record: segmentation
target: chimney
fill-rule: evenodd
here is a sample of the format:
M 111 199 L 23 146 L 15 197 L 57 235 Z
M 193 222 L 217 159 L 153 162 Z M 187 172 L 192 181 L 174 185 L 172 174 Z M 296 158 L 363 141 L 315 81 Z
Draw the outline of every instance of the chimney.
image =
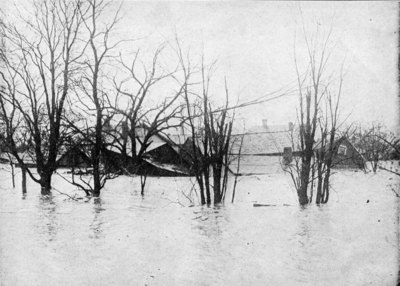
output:
M 289 131 L 293 131 L 294 127 L 294 126 L 293 122 L 289 122 L 288 125 L 288 129 Z
M 283 161 L 284 165 L 286 165 L 290 164 L 293 160 L 293 155 L 292 148 L 290 147 L 284 147 L 283 154 Z
M 268 127 L 268 120 L 266 119 L 262 119 L 262 126 L 267 129 Z

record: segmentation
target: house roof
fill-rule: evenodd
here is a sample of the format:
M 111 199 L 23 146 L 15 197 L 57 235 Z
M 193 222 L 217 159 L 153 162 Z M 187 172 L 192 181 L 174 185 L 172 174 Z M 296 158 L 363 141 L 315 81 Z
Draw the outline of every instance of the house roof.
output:
M 146 149 L 146 152 L 148 152 L 166 144 L 173 142 L 168 138 L 160 134 L 156 134 L 152 136 L 148 140 L 149 145 Z M 120 153 L 120 149 L 117 145 L 119 135 L 117 131 L 112 135 L 105 135 L 104 140 L 107 146 L 106 147 L 108 150 Z M 141 147 L 140 141 L 144 141 L 143 140 L 146 134 L 146 126 L 142 127 L 138 127 L 136 130 L 136 134 L 138 138 L 134 141 L 136 141 L 136 153 L 138 153 Z M 126 151 L 128 155 L 132 156 L 132 146 L 130 138 L 128 136 L 127 140 Z
M 29 165 L 36 164 L 36 160 L 34 159 L 34 155 L 29 153 L 30 152 L 18 152 L 18 156 L 21 158 L 24 163 Z M 2 158 L 4 162 L 5 161 L 9 162 L 9 158 L 5 153 L 1 153 L 3 154 L 0 154 L 1 160 Z M 11 159 L 14 164 L 18 164 L 18 162 L 16 158 L 12 155 L 11 154 Z
M 246 155 L 269 155 L 278 154 L 282 153 L 285 147 L 290 147 L 293 149 L 298 149 L 292 147 L 298 145 L 292 143 L 295 142 L 291 139 L 297 138 L 296 134 L 299 132 L 295 129 L 292 131 L 290 131 L 287 126 L 280 126 L 270 126 L 266 127 L 258 126 L 251 128 L 243 134 L 237 134 L 233 135 L 235 140 L 232 149 L 232 153 L 236 154 L 239 153 L 240 141 L 241 136 L 243 135 L 243 142 L 241 152 L 241 154 Z
M 152 142 L 146 150 L 146 152 L 149 152 L 162 146 L 168 144 L 165 142 L 160 141 L 158 142 Z
M 150 158 L 145 158 L 144 160 L 149 163 L 158 168 L 171 172 L 182 175 L 187 175 L 188 173 L 188 171 L 174 164 L 161 163 L 154 160 Z

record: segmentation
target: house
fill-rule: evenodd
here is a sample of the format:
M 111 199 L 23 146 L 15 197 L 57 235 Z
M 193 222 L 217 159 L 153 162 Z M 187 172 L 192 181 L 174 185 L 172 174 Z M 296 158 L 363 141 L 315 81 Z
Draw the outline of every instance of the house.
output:
M 140 159 L 133 159 L 140 151 L 144 139 L 148 131 L 148 127 L 144 124 L 135 130 L 137 138 L 135 143 L 136 149 L 134 154 L 132 151 L 132 145 L 129 137 L 127 138 L 126 147 L 126 156 L 121 155 L 121 149 L 118 145 L 118 135 L 110 136 L 106 138 L 107 159 L 109 163 L 116 162 L 123 162 L 127 159 L 126 170 L 132 173 L 145 175 L 144 174 L 155 176 L 185 176 L 189 174 L 188 164 L 182 160 L 180 152 L 180 144 L 175 142 L 171 138 L 177 137 L 170 134 L 157 133 L 151 136 L 147 142 L 147 146 L 143 155 Z
M 364 169 L 366 165 L 366 160 L 362 155 L 354 146 L 347 137 L 344 136 L 334 141 L 334 146 L 333 150 L 337 150 L 333 158 L 333 168 L 345 168 L 360 169 Z
M 77 145 L 75 145 L 68 148 L 62 148 L 65 149 L 61 151 L 61 155 L 58 156 L 56 164 L 57 164 L 57 167 L 64 168 L 70 168 L 74 167 L 81 168 L 86 168 L 90 167 L 91 163 L 90 164 L 91 160 L 83 150 L 81 145 L 79 148 Z
M 240 137 L 244 134 L 241 150 L 241 155 L 262 156 L 281 156 L 285 148 L 291 148 L 293 153 L 295 147 L 294 140 L 298 135 L 298 131 L 291 122 L 287 125 L 267 125 L 267 121 L 263 120 L 263 125 L 253 127 L 243 134 L 235 134 L 233 135 L 235 142 L 231 153 L 236 154 L 239 152 Z
M 183 161 L 179 153 L 179 148 L 175 147 L 175 148 L 170 144 L 166 142 L 164 144 L 160 144 L 160 145 L 146 152 L 146 157 L 153 159 L 155 161 L 165 164 L 174 164 L 178 165 L 183 164 Z
M 174 172 L 176 176 L 188 176 L 191 172 L 190 170 L 191 162 L 185 160 L 182 141 L 184 137 L 180 136 L 175 136 L 171 134 L 166 135 L 161 133 L 157 133 L 150 138 L 150 145 L 146 149 L 144 159 L 148 163 L 152 165 L 162 169 L 162 172 L 167 174 L 167 176 L 173 175 L 169 172 Z M 176 138 L 176 141 L 172 140 Z
M 263 120 L 261 126 L 255 126 L 248 129 L 244 134 L 239 133 L 233 134 L 233 144 L 231 152 L 232 156 L 238 156 L 240 150 L 240 173 L 245 174 L 264 174 L 282 172 L 282 163 L 289 163 L 292 161 L 292 157 L 298 154 L 297 144 L 295 144 L 298 133 L 298 129 L 291 123 L 284 125 L 272 125 L 268 124 L 267 120 Z M 236 170 L 236 164 L 233 162 L 232 170 Z M 243 137 L 242 145 L 240 148 L 241 138 Z
M 171 164 L 167 162 L 161 162 L 152 158 L 146 154 L 143 158 L 134 158 L 130 156 L 123 157 L 121 153 L 108 150 L 104 150 L 102 157 L 102 161 L 103 165 L 107 170 L 116 171 L 116 172 L 121 171 L 129 173 L 138 175 L 171 177 L 180 176 L 187 176 L 188 174 L 187 169 L 177 164 Z
M 18 155 L 24 163 L 26 167 L 31 168 L 37 167 L 36 166 L 36 162 L 35 157 L 31 152 L 25 151 L 20 151 L 22 152 L 18 152 Z M 2 153 L 0 156 L 1 163 L 5 163 L 9 164 L 10 162 L 10 158 L 11 157 L 11 160 L 13 164 L 17 167 L 20 167 L 20 165 L 16 158 L 13 155 L 9 157 L 6 153 Z
M 299 156 L 301 153 L 298 142 L 299 134 L 299 128 L 295 126 L 291 122 L 287 125 L 269 125 L 267 121 L 263 119 L 262 125 L 253 127 L 243 134 L 234 134 L 234 144 L 231 151 L 232 155 L 239 155 L 240 139 L 243 135 L 243 141 L 240 154 L 241 154 L 240 173 L 251 174 L 263 173 L 261 174 L 281 172 L 283 165 L 288 164 L 293 161 L 293 156 Z M 337 153 L 334 158 L 334 167 L 339 168 L 364 168 L 365 164 L 365 160 L 361 155 L 346 137 L 342 137 L 334 143 L 339 144 Z M 231 168 L 235 169 L 235 165 Z

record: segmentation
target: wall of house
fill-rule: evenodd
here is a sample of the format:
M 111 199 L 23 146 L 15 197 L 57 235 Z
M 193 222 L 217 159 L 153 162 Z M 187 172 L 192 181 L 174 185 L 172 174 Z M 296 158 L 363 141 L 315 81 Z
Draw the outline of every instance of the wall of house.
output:
M 240 163 L 240 169 L 239 173 L 244 174 L 274 174 L 283 172 L 281 164 L 282 156 L 248 156 L 242 155 Z M 237 162 L 234 162 L 230 167 L 232 171 L 236 173 L 237 167 Z
M 57 166 L 59 167 L 68 168 L 77 167 L 81 168 L 85 168 L 90 166 L 90 160 L 82 151 L 77 148 L 70 148 L 57 162 Z
M 364 161 L 362 157 L 359 153 L 348 140 L 343 140 L 340 145 L 345 146 L 346 148 L 346 155 L 340 154 L 335 155 L 334 164 L 336 168 L 363 168 L 364 166 Z
M 167 144 L 166 144 L 154 149 L 147 153 L 148 155 L 156 161 L 161 163 L 172 164 L 181 164 L 181 160 L 182 161 L 180 157 L 172 147 Z

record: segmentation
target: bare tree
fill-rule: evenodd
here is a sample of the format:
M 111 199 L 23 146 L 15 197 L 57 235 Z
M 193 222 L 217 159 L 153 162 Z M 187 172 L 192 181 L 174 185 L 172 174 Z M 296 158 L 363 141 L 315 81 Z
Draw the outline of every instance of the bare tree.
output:
M 391 135 L 389 133 L 381 123 L 373 122 L 369 127 L 365 128 L 358 126 L 357 130 L 354 135 L 355 146 L 359 149 L 366 159 L 366 160 L 371 162 L 371 166 L 374 173 L 378 170 L 379 161 L 383 160 L 387 160 L 389 157 L 389 152 L 391 149 L 391 145 L 387 143 L 390 139 Z
M 142 69 L 138 72 L 138 58 L 140 51 L 136 52 L 134 58 L 128 66 L 120 56 L 120 63 L 124 70 L 129 76 L 123 80 L 118 82 L 114 79 L 114 85 L 117 92 L 116 107 L 112 108 L 118 113 L 123 115 L 125 127 L 125 133 L 130 140 L 132 152 L 132 157 L 142 157 L 149 144 L 149 139 L 157 133 L 172 127 L 179 126 L 180 123 L 172 125 L 167 124 L 179 114 L 181 110 L 181 105 L 174 106 L 174 104 L 182 93 L 182 84 L 174 94 L 168 96 L 167 91 L 159 91 L 157 97 L 165 97 L 160 105 L 151 106 L 145 101 L 152 96 L 153 90 L 160 83 L 169 79 L 173 79 L 173 74 L 177 71 L 167 72 L 159 66 L 159 58 L 165 46 L 160 46 L 154 54 L 150 67 L 148 69 L 143 62 Z M 135 142 L 139 139 L 136 129 L 141 128 L 145 123 L 147 131 L 145 136 L 141 140 L 139 149 Z M 120 103 L 120 98 L 123 103 Z M 124 85 L 131 85 L 127 87 Z
M 326 46 L 329 39 L 328 37 L 325 41 L 324 48 L 318 56 L 316 53 L 315 47 L 311 47 L 306 34 L 305 37 L 308 53 L 309 65 L 308 72 L 302 77 L 297 66 L 297 61 L 295 56 L 295 61 L 299 92 L 299 111 L 300 139 L 301 161 L 300 176 L 297 188 L 297 191 L 300 205 L 304 205 L 309 203 L 308 193 L 308 188 L 310 181 L 310 173 L 312 169 L 312 160 L 314 149 L 316 130 L 317 132 L 318 119 L 320 110 L 319 105 L 321 97 L 325 95 L 326 91 L 322 85 L 322 77 L 329 57 L 326 53 Z
M 85 49 L 77 44 L 82 22 L 82 18 L 79 12 L 82 5 L 82 1 L 59 1 L 35 1 L 33 5 L 33 14 L 29 17 L 19 17 L 19 24 L 13 24 L 10 19 L 1 23 L 1 34 L 5 48 L 0 51 L 0 57 L 4 68 L 0 73 L 2 79 L 6 87 L 6 91 L 1 94 L 0 106 L 6 119 L 7 140 L 8 148 L 20 165 L 23 171 L 27 171 L 34 182 L 41 184 L 41 193 L 45 195 L 50 194 L 52 175 L 56 168 L 56 159 L 61 144 L 62 120 L 64 109 L 64 104 L 68 96 L 70 84 L 74 75 L 77 62 Z M 37 176 L 30 170 L 18 151 L 17 142 L 22 128 L 28 131 L 29 144 L 33 145 Z M 14 118 L 21 118 L 23 121 L 14 121 Z
M 10 165 L 11 171 L 12 186 L 15 188 L 15 166 L 12 155 L 8 147 L 8 135 L 11 130 L 7 130 L 7 122 L 10 126 L 10 122 L 17 125 L 19 124 L 15 122 L 14 117 L 15 112 L 9 112 L 9 118 L 5 107 L 6 103 L 4 102 L 4 98 L 7 92 L 4 86 L 0 86 L 0 103 L 1 107 L 4 107 L 0 111 L 0 155 L 5 154 L 7 157 Z M 27 189 L 23 187 L 23 193 Z M 8 106 L 12 109 L 15 108 L 12 106 Z
M 124 78 L 121 80 L 114 77 L 113 82 L 116 96 L 113 102 L 108 102 L 108 110 L 118 119 L 113 128 L 109 132 L 105 132 L 110 139 L 110 144 L 117 149 L 122 156 L 122 161 L 119 168 L 127 175 L 134 175 L 139 174 L 141 178 L 141 192 L 143 196 L 148 174 L 146 168 L 147 165 L 145 161 L 146 151 L 151 144 L 154 136 L 159 135 L 171 128 L 180 127 L 183 123 L 181 114 L 183 107 L 178 101 L 181 96 L 183 91 L 183 83 L 177 81 L 175 76 L 176 70 L 168 71 L 161 66 L 160 59 L 161 54 L 164 49 L 164 45 L 161 45 L 155 52 L 150 64 L 146 64 L 144 60 L 140 58 L 140 50 L 136 51 L 134 57 L 129 63 L 120 55 L 118 63 L 121 68 Z M 162 98 L 161 102 L 155 104 L 151 101 L 157 98 Z
M 107 112 L 107 102 L 109 102 L 109 95 L 106 89 L 103 85 L 104 74 L 101 69 L 104 68 L 108 58 L 112 57 L 111 52 L 121 41 L 110 43 L 110 36 L 114 28 L 118 21 L 118 10 L 109 24 L 101 25 L 99 19 L 110 6 L 110 2 L 99 0 L 91 0 L 86 2 L 87 5 L 80 7 L 79 11 L 83 24 L 86 29 L 87 39 L 87 44 L 89 52 L 84 55 L 83 65 L 85 66 L 82 77 L 78 84 L 77 97 L 83 108 L 83 112 L 89 117 L 94 116 L 93 124 L 85 117 L 83 125 L 87 128 L 82 130 L 82 126 L 69 122 L 74 129 L 76 133 L 80 134 L 84 142 L 89 145 L 88 152 L 91 160 L 92 176 L 86 180 L 82 176 L 80 182 L 73 180 L 72 183 L 85 191 L 95 197 L 99 196 L 101 190 L 104 186 L 107 180 L 116 177 L 102 168 L 102 158 L 105 158 L 106 148 L 103 136 L 103 132 L 105 127 L 111 119 L 112 115 Z
M 223 202 L 227 191 L 231 148 L 232 127 L 234 118 L 229 116 L 228 112 L 229 108 L 229 95 L 227 83 L 225 79 L 225 102 L 223 108 L 213 109 L 210 99 L 210 84 L 212 71 L 214 63 L 207 69 L 204 63 L 204 57 L 202 57 L 201 69 L 200 92 L 190 89 L 188 82 L 184 87 L 184 92 L 183 97 L 185 102 L 188 122 L 191 136 L 191 140 L 186 142 L 187 143 L 184 150 L 189 155 L 193 165 L 193 169 L 200 192 L 201 204 L 211 204 L 211 199 L 215 205 Z M 190 61 L 184 57 L 181 49 L 178 43 L 178 54 L 183 72 L 186 76 L 191 70 Z M 213 199 L 211 196 L 211 189 L 213 193 Z
M 243 132 L 240 136 L 240 140 L 239 145 L 237 157 L 237 166 L 235 176 L 234 183 L 232 191 L 232 195 L 231 202 L 234 203 L 235 196 L 236 192 L 236 188 L 238 181 L 238 177 L 240 174 L 240 169 L 242 150 L 245 133 Z M 245 129 L 244 127 L 243 129 Z M 234 142 L 233 144 L 235 144 Z
M 327 89 L 325 98 L 326 104 L 323 112 L 325 116 L 321 116 L 318 121 L 321 136 L 319 145 L 315 151 L 315 167 L 317 170 L 317 185 L 316 204 L 327 203 L 329 199 L 330 179 L 335 161 L 334 159 L 337 154 L 340 143 L 338 136 L 338 130 L 344 122 L 339 123 L 339 107 L 343 80 L 341 76 L 337 93 L 333 94 Z M 310 179 L 315 180 L 314 175 Z M 313 174 L 315 174 L 314 170 Z
M 297 56 L 295 54 L 295 63 L 298 85 L 299 99 L 298 112 L 299 132 L 298 137 L 292 134 L 293 148 L 299 150 L 299 157 L 295 158 L 294 162 L 284 169 L 290 174 L 298 195 L 300 205 L 304 205 L 308 204 L 312 201 L 314 190 L 315 182 L 317 191 L 316 198 L 316 203 L 326 203 L 329 199 L 329 185 L 332 167 L 335 164 L 333 159 L 337 152 L 338 144 L 336 144 L 338 129 L 342 123 L 338 123 L 339 113 L 339 104 L 341 95 L 343 78 L 340 72 L 339 87 L 336 93 L 332 92 L 332 75 L 328 76 L 327 67 L 331 53 L 328 47 L 330 42 L 331 30 L 323 40 L 318 42 L 318 33 L 316 38 L 308 37 L 303 26 L 304 38 L 307 50 L 307 58 L 308 64 L 305 72 L 301 73 L 299 69 Z

